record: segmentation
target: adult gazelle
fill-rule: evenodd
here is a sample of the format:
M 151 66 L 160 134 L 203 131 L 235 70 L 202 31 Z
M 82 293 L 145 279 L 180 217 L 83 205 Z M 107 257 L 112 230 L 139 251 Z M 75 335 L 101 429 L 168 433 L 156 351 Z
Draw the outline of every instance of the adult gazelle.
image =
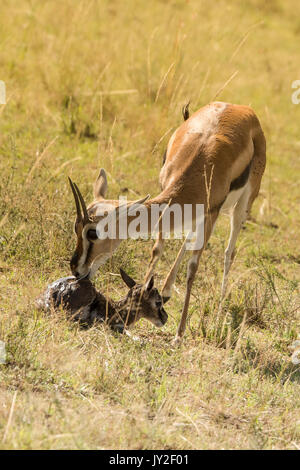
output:
M 183 336 L 185 329 L 191 290 L 198 267 L 201 255 L 208 241 L 219 214 L 224 211 L 230 211 L 231 229 L 228 245 L 225 251 L 224 268 L 221 295 L 225 294 L 228 273 L 234 257 L 234 252 L 237 238 L 243 224 L 247 218 L 254 200 L 258 194 L 266 162 L 266 144 L 264 135 L 258 119 L 251 107 L 220 102 L 214 102 L 205 106 L 190 116 L 185 112 L 185 120 L 170 138 L 160 174 L 161 193 L 153 199 L 144 198 L 138 201 L 127 203 L 127 208 L 136 208 L 142 205 L 149 220 L 149 234 L 151 230 L 151 207 L 156 204 L 163 205 L 176 204 L 182 207 L 186 204 L 192 205 L 203 204 L 204 211 L 204 244 L 193 250 L 188 263 L 186 289 L 181 318 L 176 337 L 178 339 Z M 77 246 L 71 261 L 72 273 L 78 277 L 93 277 L 100 265 L 108 259 L 121 242 L 123 238 L 103 239 L 98 237 L 96 229 L 99 218 L 97 211 L 99 206 L 108 208 L 108 212 L 119 220 L 124 207 L 119 205 L 119 201 L 105 199 L 107 184 L 105 171 L 101 170 L 94 187 L 94 200 L 87 208 L 77 186 L 71 182 L 77 209 L 77 216 L 75 227 L 77 238 Z M 182 246 L 172 267 L 165 280 L 162 292 L 165 301 L 169 300 L 179 266 L 187 247 L 186 241 Z M 158 237 L 154 245 L 147 277 L 151 276 L 157 262 L 163 252 L 164 238 L 160 220 Z M 128 223 L 135 217 L 125 211 Z

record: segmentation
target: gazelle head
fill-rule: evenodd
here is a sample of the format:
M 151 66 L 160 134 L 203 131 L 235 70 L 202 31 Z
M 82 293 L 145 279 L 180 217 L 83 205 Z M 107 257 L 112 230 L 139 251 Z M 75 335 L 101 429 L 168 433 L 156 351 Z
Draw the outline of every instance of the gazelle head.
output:
M 161 327 L 166 323 L 168 316 L 163 307 L 163 300 L 157 289 L 154 286 L 154 280 L 153 276 L 149 279 L 145 285 L 138 284 L 124 271 L 120 268 L 121 277 L 130 290 L 129 291 L 126 298 L 126 304 L 130 314 L 128 317 L 128 326 L 132 325 L 142 318 L 146 319 L 152 323 L 157 327 Z
M 77 215 L 75 222 L 74 229 L 77 239 L 76 247 L 70 262 L 72 274 L 77 278 L 92 278 L 101 264 L 107 260 L 121 243 L 121 239 L 117 237 L 105 238 L 98 238 L 97 231 L 97 225 L 101 219 L 109 214 L 115 213 L 116 220 L 118 220 L 120 213 L 119 200 L 106 200 L 105 196 L 107 189 L 107 180 L 105 171 L 102 168 L 94 185 L 94 201 L 87 207 L 79 189 L 78 186 L 69 179 L 75 202 Z M 127 207 L 132 206 L 132 204 L 141 205 L 149 196 L 134 202 L 127 202 Z

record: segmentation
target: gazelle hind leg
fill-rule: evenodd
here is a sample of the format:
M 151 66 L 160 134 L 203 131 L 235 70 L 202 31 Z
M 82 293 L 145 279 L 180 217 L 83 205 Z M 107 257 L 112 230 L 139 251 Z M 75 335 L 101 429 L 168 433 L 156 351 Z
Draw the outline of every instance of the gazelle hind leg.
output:
M 238 236 L 243 224 L 247 220 L 248 214 L 248 205 L 250 194 L 250 187 L 248 182 L 243 193 L 240 198 L 237 202 L 232 212 L 230 221 L 231 223 L 231 228 L 229 240 L 228 245 L 225 251 L 223 277 L 221 291 L 221 303 L 224 298 L 226 293 L 228 274 L 235 256 L 235 247 Z

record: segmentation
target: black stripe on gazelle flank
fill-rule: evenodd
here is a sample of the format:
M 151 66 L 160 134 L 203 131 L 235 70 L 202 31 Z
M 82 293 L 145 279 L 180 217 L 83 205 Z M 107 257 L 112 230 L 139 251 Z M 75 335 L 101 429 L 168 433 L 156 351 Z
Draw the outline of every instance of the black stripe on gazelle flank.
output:
M 231 182 L 229 191 L 228 195 L 231 191 L 234 191 L 244 187 L 247 182 L 249 177 L 252 160 L 249 163 L 240 175 Z M 209 213 L 212 213 L 220 210 L 222 206 L 226 200 L 226 196 L 225 199 L 219 203 L 209 209 Z
M 246 168 L 243 171 L 240 175 L 231 182 L 229 192 L 240 189 L 241 188 L 247 183 L 249 177 L 250 169 L 252 161 L 250 161 Z

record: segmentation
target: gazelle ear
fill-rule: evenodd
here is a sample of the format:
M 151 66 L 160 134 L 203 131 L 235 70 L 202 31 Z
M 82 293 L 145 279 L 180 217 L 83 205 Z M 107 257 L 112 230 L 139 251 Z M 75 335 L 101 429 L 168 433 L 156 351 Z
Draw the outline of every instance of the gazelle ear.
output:
M 188 118 L 189 119 L 190 114 L 189 113 L 189 109 L 190 101 L 188 101 L 188 103 L 184 105 L 182 109 L 182 114 L 185 122 Z
M 151 277 L 148 282 L 147 282 L 145 287 L 147 291 L 151 291 L 154 285 L 154 276 L 151 276 Z
M 108 185 L 107 182 L 107 178 L 105 170 L 102 168 L 100 171 L 100 172 L 97 179 L 94 184 L 94 198 L 105 198 L 105 197 L 107 190 Z
M 120 273 L 122 278 L 126 285 L 130 288 L 134 287 L 136 284 L 136 283 L 125 271 L 120 268 Z

